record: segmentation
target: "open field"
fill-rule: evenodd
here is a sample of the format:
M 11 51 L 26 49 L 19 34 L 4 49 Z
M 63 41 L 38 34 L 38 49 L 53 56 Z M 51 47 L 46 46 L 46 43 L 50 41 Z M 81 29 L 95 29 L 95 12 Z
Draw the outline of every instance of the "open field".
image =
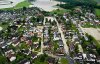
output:
M 50 13 L 62 14 L 68 12 L 72 11 L 71 10 L 65 9 L 56 9 L 58 10 L 54 10 Z
M 92 36 L 97 40 L 100 41 L 100 29 L 92 28 L 82 28 L 84 31 L 85 32 Z
M 100 9 L 95 9 L 96 16 L 97 15 L 100 19 Z
M 51 11 L 59 8 L 56 6 L 54 6 L 58 4 L 61 3 L 53 0 L 37 0 L 31 3 L 35 5 L 31 5 L 37 7 L 38 7 L 46 11 Z
M 16 9 L 25 7 L 29 7 L 29 6 L 31 3 L 27 1 L 25 1 L 18 3 L 14 8 Z
M 68 60 L 65 58 L 61 58 L 60 62 L 61 60 L 61 64 L 69 64 Z
M 19 3 L 24 1 L 26 0 L 2 0 L 0 3 L 0 9 L 7 8 L 11 8 L 15 6 Z M 8 3 L 9 3 L 9 4 L 8 5 Z
M 26 7 L 30 7 L 28 6 L 32 4 L 29 2 L 27 1 L 29 0 L 10 0 L 8 1 L 4 1 L 0 3 L 0 9 L 5 10 L 9 10 L 21 8 Z M 6 3 L 11 2 L 13 2 L 8 4 L 3 5 L 1 5 L 5 2 Z

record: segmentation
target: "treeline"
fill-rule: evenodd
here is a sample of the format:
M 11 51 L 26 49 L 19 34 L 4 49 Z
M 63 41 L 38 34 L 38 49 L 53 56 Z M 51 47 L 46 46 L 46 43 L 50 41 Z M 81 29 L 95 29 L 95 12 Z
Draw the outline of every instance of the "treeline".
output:
M 94 8 L 100 8 L 100 6 L 96 4 L 98 3 L 94 0 L 59 0 L 57 1 L 66 2 L 68 4 L 59 4 L 60 7 L 67 8 L 72 8 L 78 6 L 84 6 Z M 69 6 L 71 7 L 68 7 Z

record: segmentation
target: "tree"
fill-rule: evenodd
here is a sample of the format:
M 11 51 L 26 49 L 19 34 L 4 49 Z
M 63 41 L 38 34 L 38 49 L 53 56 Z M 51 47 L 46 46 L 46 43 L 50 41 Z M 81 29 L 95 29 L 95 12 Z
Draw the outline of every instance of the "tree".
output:
M 75 52 L 78 53 L 79 52 L 78 45 L 77 43 L 75 46 Z
M 44 62 L 48 56 L 45 54 L 44 54 L 40 56 L 40 62 Z
M 9 63 L 6 57 L 1 55 L 0 56 L 0 64 L 9 64 Z
M 23 7 L 23 10 L 26 10 L 26 7 Z
M 97 48 L 96 50 L 100 56 L 100 46 L 98 47 Z

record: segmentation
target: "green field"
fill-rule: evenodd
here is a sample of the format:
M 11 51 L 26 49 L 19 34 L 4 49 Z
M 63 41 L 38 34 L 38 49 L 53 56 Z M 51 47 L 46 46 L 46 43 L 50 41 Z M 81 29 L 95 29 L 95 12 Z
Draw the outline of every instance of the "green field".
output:
M 2 10 L 10 10 L 17 9 L 25 7 L 30 7 L 28 6 L 32 4 L 26 0 L 24 1 L 19 3 L 15 6 L 14 7 L 1 9 Z
M 61 58 L 60 62 L 62 63 L 60 64 L 69 64 L 68 60 L 65 58 Z
M 95 9 L 96 16 L 97 15 L 100 19 L 100 9 Z
M 29 7 L 29 6 L 31 3 L 25 0 L 25 1 L 18 3 L 14 8 L 16 9 L 25 7 Z
M 72 11 L 71 10 L 63 9 L 58 9 L 53 11 L 50 13 L 57 14 L 62 14 L 68 12 Z

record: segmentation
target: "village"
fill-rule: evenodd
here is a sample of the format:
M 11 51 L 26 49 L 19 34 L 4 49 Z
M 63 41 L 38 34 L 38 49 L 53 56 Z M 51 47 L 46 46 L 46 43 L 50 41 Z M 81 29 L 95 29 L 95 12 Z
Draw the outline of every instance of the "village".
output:
M 98 32 L 99 34 L 97 34 L 96 39 L 89 34 L 88 32 L 84 30 L 84 28 L 91 27 L 96 28 L 100 28 L 100 20 L 96 18 L 95 14 L 92 13 L 88 10 L 84 11 L 81 9 L 76 9 L 72 12 L 74 13 L 73 16 L 69 13 L 65 13 L 62 15 L 48 13 L 48 15 L 44 15 L 46 14 L 46 11 L 43 15 L 43 11 L 36 7 L 28 8 L 24 7 L 21 9 L 12 10 L 8 11 L 0 10 L 0 50 L 0 56 L 3 58 L 0 58 L 0 62 L 3 62 L 3 64 L 43 64 L 83 64 L 100 64 L 100 47 L 98 41 L 100 41 L 100 40 L 98 35 L 100 35 L 100 32 Z

